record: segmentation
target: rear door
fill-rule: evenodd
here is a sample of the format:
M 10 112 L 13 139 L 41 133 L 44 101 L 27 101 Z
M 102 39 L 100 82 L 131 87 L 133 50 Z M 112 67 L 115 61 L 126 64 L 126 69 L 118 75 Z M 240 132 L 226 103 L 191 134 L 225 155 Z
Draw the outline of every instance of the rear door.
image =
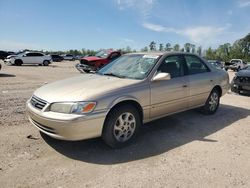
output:
M 35 53 L 34 56 L 34 63 L 38 64 L 42 64 L 44 60 L 44 55 L 41 53 Z
M 188 103 L 189 108 L 202 105 L 205 104 L 206 101 L 212 89 L 213 85 L 213 74 L 203 61 L 203 60 L 198 57 L 194 55 L 184 55 L 187 67 L 187 78 L 189 82 L 189 97 L 190 95 L 189 101 L 189 105 Z
M 184 67 L 185 61 L 182 55 L 173 55 L 165 58 L 161 63 L 161 64 L 157 70 L 157 72 L 165 72 L 171 74 L 171 79 L 169 80 L 156 81 L 152 81 L 150 85 L 151 89 L 151 109 L 150 118 L 153 119 L 159 117 L 164 116 L 168 114 L 187 109 L 188 105 L 188 92 L 189 94 L 188 81 L 184 74 Z

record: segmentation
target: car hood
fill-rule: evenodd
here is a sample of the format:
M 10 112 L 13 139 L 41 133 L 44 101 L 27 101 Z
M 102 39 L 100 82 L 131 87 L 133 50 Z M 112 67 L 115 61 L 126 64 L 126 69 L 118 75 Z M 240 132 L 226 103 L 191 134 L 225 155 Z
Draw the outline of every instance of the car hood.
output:
M 235 74 L 237 75 L 235 76 L 246 77 L 250 77 L 250 70 L 241 70 Z
M 81 58 L 88 61 L 95 61 L 105 59 L 103 58 L 102 58 L 94 56 L 91 56 L 87 57 Z
M 17 57 L 19 55 L 9 55 L 5 58 L 10 58 Z
M 53 83 L 47 84 L 38 89 L 34 93 L 34 95 L 50 103 L 53 102 L 65 102 L 86 101 L 94 99 L 112 91 L 120 89 L 124 87 L 130 86 L 135 84 L 141 82 L 140 80 L 124 79 L 109 76 L 105 76 L 94 74 L 86 74 L 79 76 L 59 81 Z

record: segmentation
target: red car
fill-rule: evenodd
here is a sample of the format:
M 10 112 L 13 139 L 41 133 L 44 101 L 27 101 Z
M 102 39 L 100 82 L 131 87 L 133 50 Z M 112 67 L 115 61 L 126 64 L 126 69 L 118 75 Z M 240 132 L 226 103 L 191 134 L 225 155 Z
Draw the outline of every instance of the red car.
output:
M 81 58 L 80 60 L 80 64 L 77 64 L 76 67 L 80 72 L 86 72 L 95 71 L 99 69 L 103 66 L 107 64 L 121 56 L 121 52 L 120 51 L 106 50 L 101 50 L 94 56 L 90 56 Z

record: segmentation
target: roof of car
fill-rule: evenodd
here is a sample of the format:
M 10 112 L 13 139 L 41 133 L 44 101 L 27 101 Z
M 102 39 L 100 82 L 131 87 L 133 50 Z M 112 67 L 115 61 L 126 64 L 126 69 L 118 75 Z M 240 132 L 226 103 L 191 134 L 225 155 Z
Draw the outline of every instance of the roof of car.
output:
M 162 51 L 164 52 L 158 51 L 151 51 L 149 52 L 143 52 L 129 53 L 130 54 L 137 54 L 152 55 L 160 55 L 158 56 L 165 55 L 169 55 L 174 54 L 172 55 L 177 54 L 183 54 L 194 55 L 198 55 L 196 54 L 184 52 L 172 51 Z

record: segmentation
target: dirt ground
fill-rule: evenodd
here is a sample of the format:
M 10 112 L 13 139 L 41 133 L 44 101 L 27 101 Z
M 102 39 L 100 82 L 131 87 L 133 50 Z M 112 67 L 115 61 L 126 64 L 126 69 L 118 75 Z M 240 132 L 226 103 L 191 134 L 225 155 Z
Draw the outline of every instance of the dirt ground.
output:
M 105 145 L 100 138 L 85 141 L 69 142 L 56 140 L 42 134 L 30 124 L 25 116 L 25 103 L 35 89 L 46 83 L 81 74 L 74 68 L 75 62 L 67 62 L 53 63 L 50 67 L 34 66 L 7 66 L 0 62 L 3 66 L 0 72 L 0 187 L 132 187 L 241 187 L 250 187 L 250 97 L 237 95 L 230 92 L 221 98 L 221 104 L 217 114 L 210 116 L 205 116 L 193 110 L 171 116 L 145 125 L 134 143 L 126 148 L 118 150 L 112 150 Z M 231 80 L 235 73 L 229 72 Z

